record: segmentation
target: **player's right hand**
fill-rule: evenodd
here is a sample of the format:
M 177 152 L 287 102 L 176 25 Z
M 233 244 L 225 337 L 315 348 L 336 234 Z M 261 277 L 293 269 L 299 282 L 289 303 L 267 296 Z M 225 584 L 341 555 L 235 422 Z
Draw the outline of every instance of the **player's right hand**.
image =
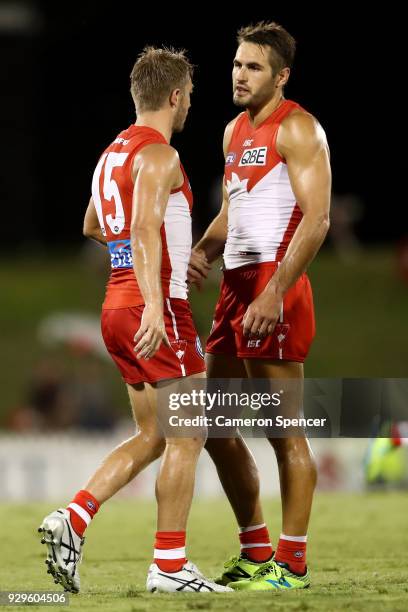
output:
M 162 342 L 171 349 L 171 346 L 165 328 L 162 307 L 147 304 L 144 308 L 140 326 L 134 337 L 135 346 L 134 350 L 138 359 L 141 358 L 148 360 L 153 357 L 159 348 Z
M 204 251 L 200 249 L 198 250 L 192 249 L 187 274 L 187 279 L 189 283 L 196 285 L 199 290 L 201 290 L 203 281 L 208 275 L 209 270 L 211 270 L 211 267 L 207 259 Z

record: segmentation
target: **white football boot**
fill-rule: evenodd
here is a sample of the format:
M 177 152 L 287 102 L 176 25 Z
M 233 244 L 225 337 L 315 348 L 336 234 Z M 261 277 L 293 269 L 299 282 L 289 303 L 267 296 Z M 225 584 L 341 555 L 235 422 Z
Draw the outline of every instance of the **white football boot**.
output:
M 70 519 L 70 514 L 68 510 L 60 508 L 45 517 L 41 525 L 37 531 L 42 534 L 41 544 L 47 544 L 48 552 L 47 558 L 45 562 L 48 567 L 47 573 L 52 575 L 56 584 L 61 584 L 65 590 L 74 593 L 78 593 L 80 589 L 80 579 L 77 565 L 78 566 L 82 559 L 82 549 L 85 539 L 76 534 L 72 526 Z
M 175 572 L 167 573 L 163 571 L 154 563 L 149 568 L 146 585 L 146 589 L 152 593 L 159 592 L 194 592 L 199 593 L 222 592 L 232 592 L 231 588 L 217 584 L 205 578 L 194 563 L 187 561 L 179 572 Z

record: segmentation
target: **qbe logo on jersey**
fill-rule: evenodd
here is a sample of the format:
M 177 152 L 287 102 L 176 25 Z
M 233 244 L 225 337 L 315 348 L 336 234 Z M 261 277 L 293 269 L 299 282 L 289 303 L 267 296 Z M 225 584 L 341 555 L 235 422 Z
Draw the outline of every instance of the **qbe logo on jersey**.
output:
M 258 147 L 244 150 L 240 159 L 239 166 L 266 166 L 266 160 L 268 147 L 264 147 Z

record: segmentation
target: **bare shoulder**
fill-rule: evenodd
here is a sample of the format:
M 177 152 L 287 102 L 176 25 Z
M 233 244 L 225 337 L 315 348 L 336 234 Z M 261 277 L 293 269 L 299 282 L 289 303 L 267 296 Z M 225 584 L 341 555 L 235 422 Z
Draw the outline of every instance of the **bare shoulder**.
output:
M 288 148 L 303 146 L 311 146 L 315 145 L 322 146 L 327 146 L 327 141 L 325 133 L 318 120 L 310 113 L 299 109 L 295 109 L 283 120 L 280 126 L 277 139 L 277 146 L 280 151 L 284 151 Z
M 224 134 L 223 145 L 224 155 L 227 155 L 229 146 L 235 126 L 238 119 L 243 113 L 241 113 L 238 115 L 232 120 L 228 123 L 225 129 Z
M 144 172 L 155 173 L 161 173 L 170 174 L 175 176 L 179 171 L 180 165 L 180 161 L 176 149 L 169 144 L 155 143 L 144 147 L 135 155 L 132 167 L 132 179 L 134 183 L 138 172 L 142 167 Z
M 145 164 L 160 165 L 164 164 L 167 165 L 172 165 L 179 164 L 179 155 L 175 148 L 168 144 L 154 143 L 144 147 L 136 154 L 135 162 L 138 161 L 140 166 L 141 163 Z

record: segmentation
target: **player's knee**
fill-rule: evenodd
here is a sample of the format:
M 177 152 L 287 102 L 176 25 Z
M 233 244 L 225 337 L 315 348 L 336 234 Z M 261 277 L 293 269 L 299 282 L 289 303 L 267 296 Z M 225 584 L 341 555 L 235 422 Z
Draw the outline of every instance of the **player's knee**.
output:
M 156 437 L 158 436 L 151 438 L 151 443 L 152 455 L 154 459 L 160 458 L 165 449 L 166 445 L 165 441 L 163 437 Z
M 154 458 L 158 458 L 163 454 L 165 447 L 165 441 L 162 435 L 159 434 L 156 427 L 148 428 L 150 427 L 144 427 L 139 429 L 136 433 L 131 439 L 134 447 L 137 454 L 140 452 L 139 447 L 141 440 L 143 444 L 151 449 L 151 456 Z
M 207 436 L 207 428 L 202 428 L 195 436 L 189 437 L 183 437 L 167 439 L 165 444 L 168 446 L 177 446 L 181 450 L 189 453 L 194 454 L 200 453 L 204 446 L 206 442 Z
M 315 469 L 315 461 L 308 441 L 306 437 L 290 437 L 286 438 L 269 438 L 269 441 L 274 449 L 278 463 L 284 461 L 301 461 L 304 465 L 308 465 L 313 469 Z

